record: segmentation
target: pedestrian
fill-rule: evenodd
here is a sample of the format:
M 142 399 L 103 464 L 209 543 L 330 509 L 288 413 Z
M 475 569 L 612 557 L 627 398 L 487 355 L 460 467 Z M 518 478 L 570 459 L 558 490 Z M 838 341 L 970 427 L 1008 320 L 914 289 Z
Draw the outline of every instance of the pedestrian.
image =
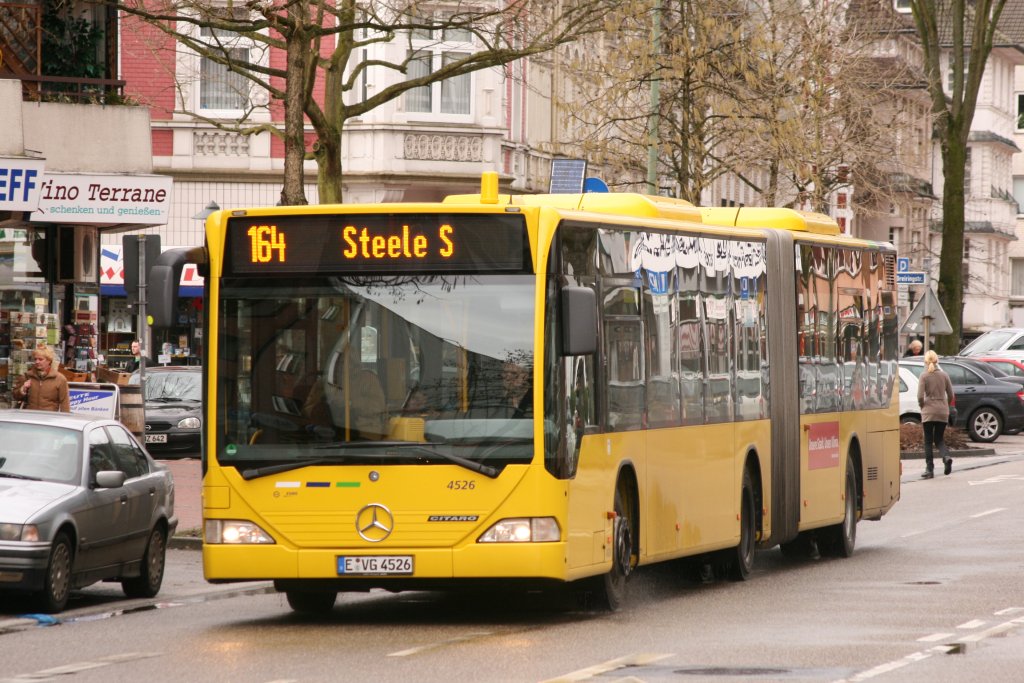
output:
M 930 349 L 924 356 L 925 369 L 920 378 L 918 388 L 918 403 L 920 408 L 924 437 L 924 447 L 926 466 L 921 478 L 933 478 L 933 445 L 938 446 L 944 465 L 944 474 L 950 474 L 953 460 L 948 454 L 944 438 L 944 432 L 949 419 L 950 406 L 955 400 L 954 390 L 949 376 L 939 368 L 937 354 Z
M 141 343 L 138 339 L 131 342 L 131 347 L 132 359 L 127 363 L 125 368 L 127 372 L 131 373 L 140 369 L 140 367 L 147 365 L 147 359 L 142 355 L 141 348 Z
M 43 343 L 33 350 L 33 365 L 15 387 L 13 392 L 15 400 L 23 401 L 25 409 L 44 410 L 59 412 L 70 412 L 69 386 L 67 380 L 59 371 L 54 361 L 55 355 L 51 348 Z
M 909 343 L 908 348 L 905 355 L 907 357 L 921 357 L 923 350 L 923 342 L 919 339 L 914 339 Z

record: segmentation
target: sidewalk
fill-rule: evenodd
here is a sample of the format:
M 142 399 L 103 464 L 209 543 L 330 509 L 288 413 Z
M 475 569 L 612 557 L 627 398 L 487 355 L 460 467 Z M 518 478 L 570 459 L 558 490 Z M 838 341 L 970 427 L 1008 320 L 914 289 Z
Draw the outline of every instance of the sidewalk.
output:
M 197 549 L 201 546 L 200 535 L 202 520 L 202 505 L 201 501 L 202 471 L 200 458 L 188 458 L 187 459 L 165 460 L 158 461 L 171 471 L 175 484 L 175 512 L 178 518 L 178 524 L 174 539 L 169 542 L 169 547 L 193 547 Z

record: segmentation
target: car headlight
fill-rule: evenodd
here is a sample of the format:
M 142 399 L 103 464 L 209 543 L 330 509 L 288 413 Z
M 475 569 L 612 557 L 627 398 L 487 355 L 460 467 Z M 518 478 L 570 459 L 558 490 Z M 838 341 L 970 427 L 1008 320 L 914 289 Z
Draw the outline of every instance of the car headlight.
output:
M 182 419 L 178 422 L 177 427 L 180 429 L 199 429 L 201 426 L 201 419 L 194 417 L 190 417 Z
M 256 524 L 246 520 L 230 520 L 212 519 L 205 522 L 204 535 L 204 542 L 208 544 L 275 544 L 274 539 Z
M 552 517 L 539 517 L 535 518 L 511 518 L 501 520 L 493 525 L 479 538 L 477 542 L 486 543 L 552 542 L 560 541 L 560 528 L 556 519 Z
M 18 541 L 35 542 L 39 540 L 38 526 L 34 525 L 27 525 L 8 523 L 0 523 L 0 540 L 9 541 Z

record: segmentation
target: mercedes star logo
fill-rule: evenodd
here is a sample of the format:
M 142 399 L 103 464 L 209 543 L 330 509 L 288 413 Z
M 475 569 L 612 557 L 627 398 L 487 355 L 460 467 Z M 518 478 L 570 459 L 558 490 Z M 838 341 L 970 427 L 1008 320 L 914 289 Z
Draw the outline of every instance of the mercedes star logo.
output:
M 391 511 L 381 504 L 373 503 L 365 506 L 356 514 L 356 529 L 361 538 L 372 543 L 380 542 L 388 538 L 394 527 L 394 520 Z

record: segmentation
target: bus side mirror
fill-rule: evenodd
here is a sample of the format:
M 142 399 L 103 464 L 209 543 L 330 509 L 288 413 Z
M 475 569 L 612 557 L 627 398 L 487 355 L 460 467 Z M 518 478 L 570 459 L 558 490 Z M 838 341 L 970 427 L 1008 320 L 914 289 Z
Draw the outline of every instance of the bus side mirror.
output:
M 186 262 L 204 266 L 207 262 L 205 250 L 202 246 L 192 248 L 176 248 L 161 253 L 149 270 L 149 280 L 147 284 L 147 314 L 152 316 L 154 327 L 165 328 L 177 325 L 179 286 L 182 270 Z
M 561 289 L 562 341 L 562 355 L 568 356 L 579 355 L 590 355 L 597 352 L 597 303 L 595 291 L 587 287 L 568 286 Z

